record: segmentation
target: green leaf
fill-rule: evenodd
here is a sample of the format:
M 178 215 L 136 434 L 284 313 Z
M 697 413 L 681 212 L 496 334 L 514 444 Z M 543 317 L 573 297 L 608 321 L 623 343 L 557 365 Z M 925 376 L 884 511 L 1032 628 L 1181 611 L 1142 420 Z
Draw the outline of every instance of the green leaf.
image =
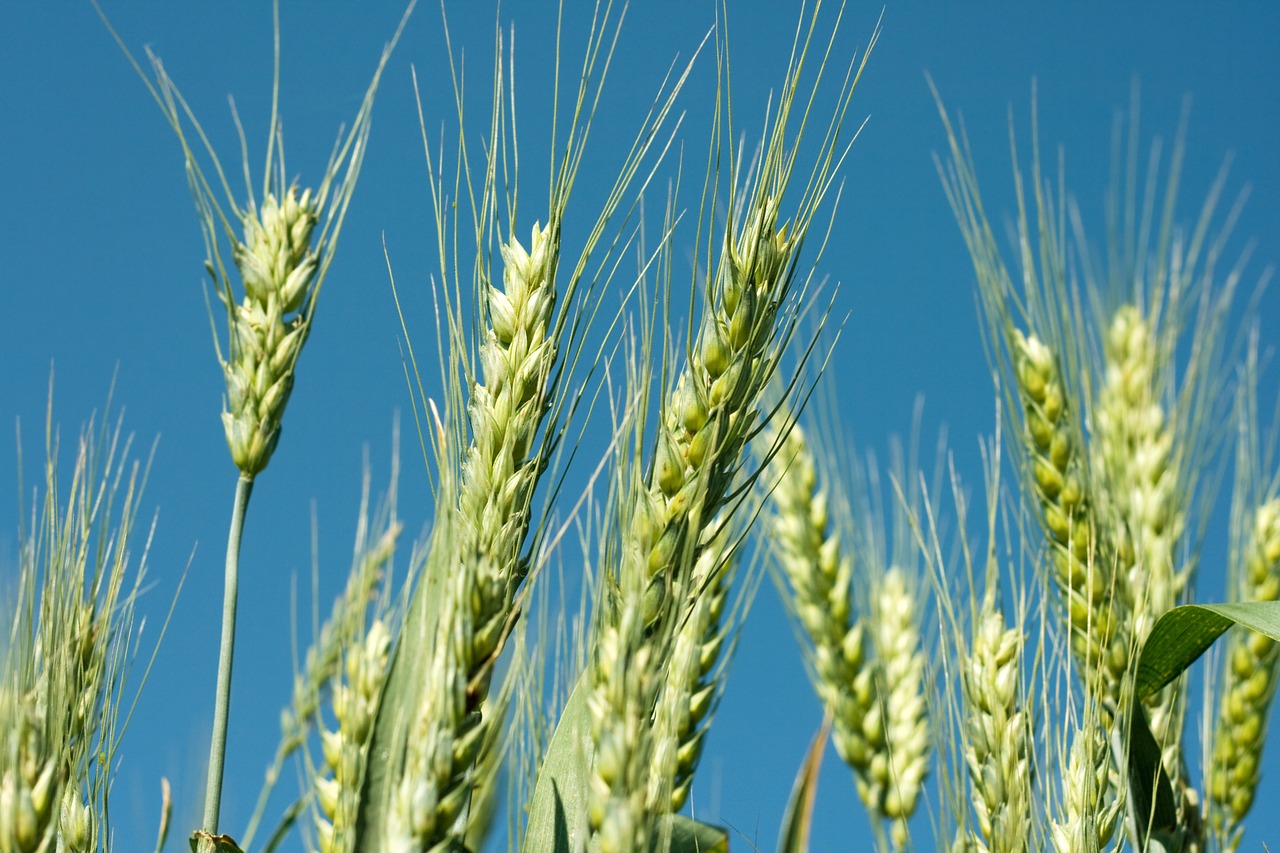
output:
M 778 845 L 779 853 L 808 853 L 813 806 L 816 796 L 818 777 L 831 725 L 831 716 L 828 712 L 807 751 L 805 759 L 798 771 L 784 816 Z
M 527 853 L 571 853 L 581 847 L 590 834 L 587 813 L 588 782 L 594 760 L 594 747 L 588 703 L 590 692 L 589 673 L 582 673 L 564 708 L 543 760 L 529 807 L 529 820 L 521 849 Z M 652 849 L 669 841 L 665 849 L 671 853 L 728 853 L 727 830 L 681 815 L 664 815 L 653 837 Z
M 1161 749 L 1149 727 L 1144 709 L 1139 703 L 1134 703 L 1130 712 L 1130 732 L 1128 762 L 1128 781 L 1131 797 L 1134 827 L 1138 834 L 1138 849 L 1149 849 L 1148 843 L 1152 838 L 1165 839 L 1175 836 L 1179 829 L 1177 812 L 1171 781 L 1163 766 Z
M 728 853 L 728 832 L 723 828 L 700 822 L 683 815 L 666 815 L 659 819 L 658 829 L 650 846 L 652 851 L 657 851 L 664 840 L 669 838 L 670 844 L 664 849 L 670 853 Z
M 591 735 L 591 723 L 587 699 L 590 693 L 588 673 L 584 672 L 579 678 L 564 708 L 540 768 L 529 808 L 529 819 L 521 850 L 531 853 L 570 853 L 588 837 L 590 831 L 587 821 L 587 785 L 594 758 L 594 742 Z
M 1161 751 L 1153 736 L 1140 703 L 1176 678 L 1211 646 L 1214 641 L 1234 625 L 1240 625 L 1280 642 L 1280 602 L 1245 602 L 1224 604 L 1186 605 L 1174 608 L 1160 617 L 1143 646 L 1135 679 L 1135 701 L 1129 717 L 1128 782 L 1140 836 L 1148 846 L 1169 851 L 1185 849 L 1186 828 L 1178 825 L 1175 797 L 1168 776 L 1161 763 Z
M 1184 605 L 1172 609 L 1160 617 L 1143 646 L 1136 677 L 1136 696 L 1139 701 L 1146 699 L 1178 676 L 1207 650 L 1218 637 L 1235 623 L 1280 642 L 1280 602 L 1245 602 L 1228 604 Z
M 403 759 L 405 741 L 410 723 L 417 714 L 444 597 L 441 593 L 452 567 L 447 556 L 453 552 L 445 510 L 438 510 L 426 565 L 417 579 L 397 642 L 391 654 L 389 670 L 378 704 L 356 820 L 355 853 L 380 853 L 389 847 L 384 837 L 387 812 Z

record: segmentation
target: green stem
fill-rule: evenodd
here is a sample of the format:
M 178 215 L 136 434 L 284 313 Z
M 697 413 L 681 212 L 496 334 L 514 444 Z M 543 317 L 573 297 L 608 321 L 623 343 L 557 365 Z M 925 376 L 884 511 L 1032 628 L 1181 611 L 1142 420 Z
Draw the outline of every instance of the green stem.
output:
M 219 816 L 230 700 L 237 595 L 239 550 L 245 515 L 253 484 L 252 478 L 242 474 L 237 483 L 226 557 L 223 615 L 220 654 L 203 823 L 204 832 L 216 835 Z

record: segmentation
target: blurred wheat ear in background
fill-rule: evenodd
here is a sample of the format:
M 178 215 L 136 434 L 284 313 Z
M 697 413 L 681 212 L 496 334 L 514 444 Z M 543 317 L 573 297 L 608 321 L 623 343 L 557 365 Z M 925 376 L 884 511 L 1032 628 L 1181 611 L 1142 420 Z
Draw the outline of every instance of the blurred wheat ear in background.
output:
M 147 539 L 139 543 L 135 528 L 148 466 L 131 459 L 132 443 L 119 422 L 110 422 L 109 408 L 86 425 L 79 436 L 70 473 L 60 466 L 60 435 L 52 420 L 52 396 L 45 434 L 46 460 L 31 512 L 32 529 L 19 529 L 18 574 L 3 603 L 9 622 L 0 651 L 0 850 L 21 853 L 50 850 L 93 851 L 104 848 L 110 836 L 106 807 L 112 772 L 132 697 L 126 694 L 126 680 L 135 648 L 135 602 L 145 576 Z

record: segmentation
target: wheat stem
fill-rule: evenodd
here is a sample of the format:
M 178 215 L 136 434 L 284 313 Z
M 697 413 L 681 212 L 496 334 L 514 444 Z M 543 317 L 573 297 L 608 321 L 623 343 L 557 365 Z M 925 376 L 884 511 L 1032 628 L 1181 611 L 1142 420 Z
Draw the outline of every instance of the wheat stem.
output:
M 224 598 L 218 672 L 216 685 L 214 715 L 202 826 L 206 833 L 217 835 L 230 703 L 238 584 L 239 551 L 245 516 L 253 485 L 252 477 L 241 474 L 237 482 L 227 548 L 224 582 Z

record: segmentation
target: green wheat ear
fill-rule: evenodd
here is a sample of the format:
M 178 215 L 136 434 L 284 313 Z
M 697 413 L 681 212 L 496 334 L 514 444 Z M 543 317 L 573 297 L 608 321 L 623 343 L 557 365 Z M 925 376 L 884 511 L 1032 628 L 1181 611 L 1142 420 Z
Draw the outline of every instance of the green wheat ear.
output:
M 259 199 L 250 180 L 251 168 L 245 153 L 243 165 L 248 200 L 241 207 L 205 131 L 160 60 L 147 50 L 152 76 L 148 76 L 100 10 L 99 16 L 150 92 L 180 143 L 205 245 L 205 266 L 228 318 L 228 350 L 225 357 L 215 335 L 215 347 L 226 381 L 223 421 L 231 457 L 244 476 L 251 479 L 267 467 L 279 440 L 283 416 L 293 386 L 296 363 L 310 331 L 318 296 L 335 253 L 348 206 L 355 189 L 367 147 L 374 99 L 382 74 L 414 6 L 411 2 L 390 42 L 386 45 L 350 130 L 338 137 L 318 187 L 301 190 L 287 179 L 281 121 L 278 114 L 280 57 L 277 37 L 270 122 Z M 244 297 L 238 299 L 224 257 L 224 239 L 243 285 Z M 279 9 L 275 8 L 275 26 L 279 34 Z M 236 126 L 243 141 L 244 134 L 235 115 Z M 202 166 L 201 147 L 209 165 Z
M 71 477 L 60 474 L 57 433 L 48 424 L 43 495 L 32 509 L 33 530 L 19 529 L 17 576 L 13 599 L 0 602 L 7 622 L 0 645 L 0 850 L 10 853 L 99 850 L 111 836 L 107 803 L 123 728 L 124 684 L 134 649 L 130 644 L 136 598 L 143 579 L 147 548 L 136 561 L 129 551 L 147 469 L 130 459 L 130 440 L 104 421 L 100 428 L 91 423 L 81 433 Z
M 280 69 L 279 8 L 274 4 L 275 44 L 272 105 L 259 203 L 251 182 L 247 153 L 242 155 L 248 201 L 241 208 L 207 134 L 157 56 L 147 51 L 154 80 L 148 77 L 99 8 L 99 16 L 147 88 L 178 139 L 205 243 L 205 264 L 227 316 L 228 346 L 225 358 L 215 332 L 215 348 L 226 382 L 222 419 L 230 453 L 238 471 L 225 564 L 222 630 L 208 773 L 202 827 L 191 840 L 204 853 L 212 853 L 217 841 L 234 653 L 240 541 L 255 477 L 267 467 L 279 441 L 285 409 L 292 391 L 298 358 L 311 329 L 318 296 L 332 260 L 368 144 L 374 98 L 384 69 L 414 6 L 411 1 L 391 41 L 384 49 L 349 133 L 339 135 L 318 188 L 299 191 L 286 177 L 282 128 L 278 113 Z M 243 281 L 244 297 L 238 300 L 224 260 L 223 240 L 231 245 L 231 260 Z M 202 148 L 213 173 L 210 178 L 194 148 Z

